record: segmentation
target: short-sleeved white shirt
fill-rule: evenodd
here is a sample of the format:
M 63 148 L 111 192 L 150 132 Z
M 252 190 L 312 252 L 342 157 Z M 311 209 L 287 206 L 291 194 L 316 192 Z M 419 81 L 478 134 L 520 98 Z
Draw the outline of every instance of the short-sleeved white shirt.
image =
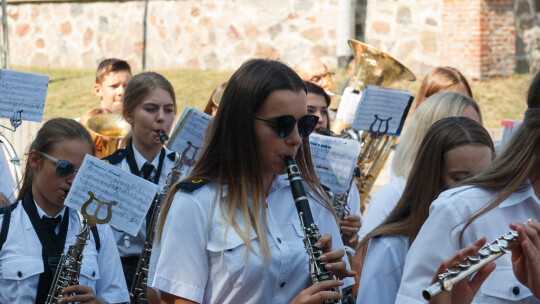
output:
M 468 217 L 490 202 L 494 200 L 496 193 L 472 186 L 464 186 L 443 192 L 430 208 L 430 214 L 408 252 L 403 275 L 397 298 L 396 303 L 425 303 L 421 291 L 429 286 L 433 277 L 441 262 L 450 258 L 460 249 L 483 237 L 487 237 L 487 242 L 492 242 L 509 231 L 509 222 L 524 222 L 530 218 L 540 218 L 540 200 L 536 197 L 532 188 L 515 192 L 499 205 L 477 219 L 463 233 L 463 247 L 459 242 L 459 235 Z M 472 303 L 540 303 L 540 299 L 535 299 L 530 290 L 519 282 L 513 273 L 511 261 L 511 254 L 505 254 L 495 260 L 497 266 L 481 287 Z M 521 186 L 531 185 L 527 182 Z
M 270 249 L 270 259 L 268 269 L 262 255 L 259 242 L 251 227 L 251 244 L 253 248 L 246 265 L 246 247 L 244 242 L 232 227 L 228 227 L 222 217 L 220 207 L 216 205 L 211 221 L 210 217 L 218 189 L 218 184 L 210 183 L 191 193 L 180 191 L 175 195 L 164 226 L 161 243 L 159 247 L 155 242 L 150 264 L 149 285 L 155 289 L 200 303 L 290 303 L 299 292 L 311 285 L 311 281 L 308 268 L 308 259 L 303 243 L 303 234 L 289 184 L 284 174 L 274 179 L 267 198 L 267 238 Z M 331 211 L 317 202 L 308 193 L 312 215 L 322 234 L 332 234 L 333 248 L 343 248 L 338 227 Z M 234 216 L 243 229 L 243 222 L 240 211 Z M 354 281 L 348 277 L 345 281 L 345 286 L 350 286 Z M 219 200 L 226 196 L 225 187 Z M 227 229 L 227 238 L 223 238 Z M 349 264 L 344 256 L 344 261 Z
M 404 236 L 381 236 L 370 240 L 363 267 L 357 297 L 357 304 L 374 303 L 394 303 L 400 283 L 404 264 L 408 248 L 408 237 Z
M 6 241 L 0 252 L 0 303 L 34 304 L 40 275 L 44 270 L 42 256 L 42 246 L 29 218 L 23 207 L 20 201 L 11 214 L 11 219 Z M 91 287 L 98 298 L 109 303 L 120 303 L 129 301 L 129 296 L 113 234 L 109 225 L 97 225 L 100 241 L 100 250 L 97 252 L 93 233 L 90 233 L 90 237 L 83 251 L 83 256 L 79 282 L 83 285 Z M 70 245 L 75 243 L 76 237 L 80 230 L 79 219 L 75 210 L 70 209 L 68 228 L 64 250 L 64 254 Z M 0 228 L 3 221 L 4 215 L 0 215 Z M 39 213 L 44 212 L 36 205 Z
M 393 209 L 394 209 L 402 195 L 406 185 L 406 179 L 402 178 L 397 178 L 382 186 L 374 195 L 371 200 L 359 232 L 359 242 L 370 232 L 382 223 L 388 216 Z

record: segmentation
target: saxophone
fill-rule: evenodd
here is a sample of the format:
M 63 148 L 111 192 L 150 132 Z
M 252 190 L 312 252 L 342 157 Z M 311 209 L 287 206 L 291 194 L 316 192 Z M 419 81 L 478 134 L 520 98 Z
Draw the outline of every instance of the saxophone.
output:
M 314 284 L 327 280 L 336 280 L 335 274 L 325 269 L 326 261 L 321 261 L 319 257 L 323 254 L 322 249 L 315 246 L 321 236 L 318 228 L 313 219 L 299 170 L 295 161 L 291 156 L 286 156 L 285 161 L 289 180 L 297 211 L 300 218 L 300 222 L 304 237 L 304 245 L 309 258 L 309 266 L 312 282 Z M 326 300 L 324 304 L 333 304 L 331 303 L 341 304 L 341 300 Z M 340 289 L 335 287 L 330 290 L 341 293 Z
M 90 227 L 87 223 L 87 219 L 83 217 L 81 213 L 77 212 L 80 224 L 80 232 L 76 235 L 76 239 L 75 243 L 69 246 L 67 252 L 61 255 L 59 263 L 45 304 L 50 304 L 57 303 L 63 296 L 61 293 L 64 288 L 75 285 L 79 285 L 79 278 L 83 255 L 83 251 L 90 232 Z
M 481 268 L 508 252 L 508 247 L 518 239 L 518 232 L 511 230 L 494 241 L 486 244 L 475 253 L 459 262 L 453 267 L 446 269 L 446 271 L 438 276 L 438 281 L 421 292 L 423 296 L 427 301 L 445 291 L 450 291 L 455 284 L 477 271 Z M 533 221 L 530 218 L 526 223 Z
M 147 292 L 147 288 L 148 272 L 154 237 L 155 237 L 157 223 L 162 204 L 169 190 L 176 182 L 182 174 L 183 161 L 177 154 L 173 168 L 168 174 L 165 184 L 160 193 L 157 194 L 153 204 L 155 208 L 147 229 L 147 233 L 135 274 L 134 280 L 130 289 L 130 295 L 131 303 L 148 303 Z

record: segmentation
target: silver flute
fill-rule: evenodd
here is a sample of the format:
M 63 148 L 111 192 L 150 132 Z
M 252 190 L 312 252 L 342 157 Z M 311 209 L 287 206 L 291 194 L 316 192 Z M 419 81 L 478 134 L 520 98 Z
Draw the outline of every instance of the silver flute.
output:
M 508 247 L 518 239 L 518 232 L 511 230 L 501 236 L 492 242 L 486 244 L 475 253 L 468 257 L 462 260 L 452 267 L 447 269 L 444 273 L 438 275 L 438 281 L 424 290 L 422 292 L 423 297 L 428 301 L 442 292 L 452 290 L 453 286 L 462 280 L 480 269 L 490 262 L 493 261 L 509 251 Z M 533 221 L 530 218 L 526 223 Z

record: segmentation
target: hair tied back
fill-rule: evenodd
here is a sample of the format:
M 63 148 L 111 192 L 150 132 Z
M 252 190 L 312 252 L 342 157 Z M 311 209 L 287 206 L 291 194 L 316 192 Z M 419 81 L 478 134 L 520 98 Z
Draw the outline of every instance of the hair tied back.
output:
M 540 128 L 540 108 L 528 108 L 525 113 L 524 118 L 524 122 L 523 120 L 524 125 L 530 128 Z

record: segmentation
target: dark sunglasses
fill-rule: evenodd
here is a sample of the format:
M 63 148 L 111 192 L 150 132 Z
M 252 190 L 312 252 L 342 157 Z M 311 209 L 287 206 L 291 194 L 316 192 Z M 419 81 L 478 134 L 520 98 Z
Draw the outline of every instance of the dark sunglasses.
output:
M 280 116 L 273 119 L 274 121 L 254 117 L 254 119 L 266 122 L 273 125 L 277 133 L 280 138 L 284 138 L 291 134 L 296 124 L 297 120 L 291 115 L 286 115 L 284 116 Z M 298 132 L 301 137 L 307 137 L 312 133 L 318 122 L 318 117 L 314 115 L 306 115 L 298 119 Z
M 70 177 L 73 173 L 78 171 L 78 169 L 75 169 L 72 163 L 67 161 L 61 161 L 43 152 L 39 152 L 39 154 L 47 158 L 52 161 L 56 164 L 56 169 L 55 171 L 57 175 L 58 176 L 62 178 L 66 178 Z

